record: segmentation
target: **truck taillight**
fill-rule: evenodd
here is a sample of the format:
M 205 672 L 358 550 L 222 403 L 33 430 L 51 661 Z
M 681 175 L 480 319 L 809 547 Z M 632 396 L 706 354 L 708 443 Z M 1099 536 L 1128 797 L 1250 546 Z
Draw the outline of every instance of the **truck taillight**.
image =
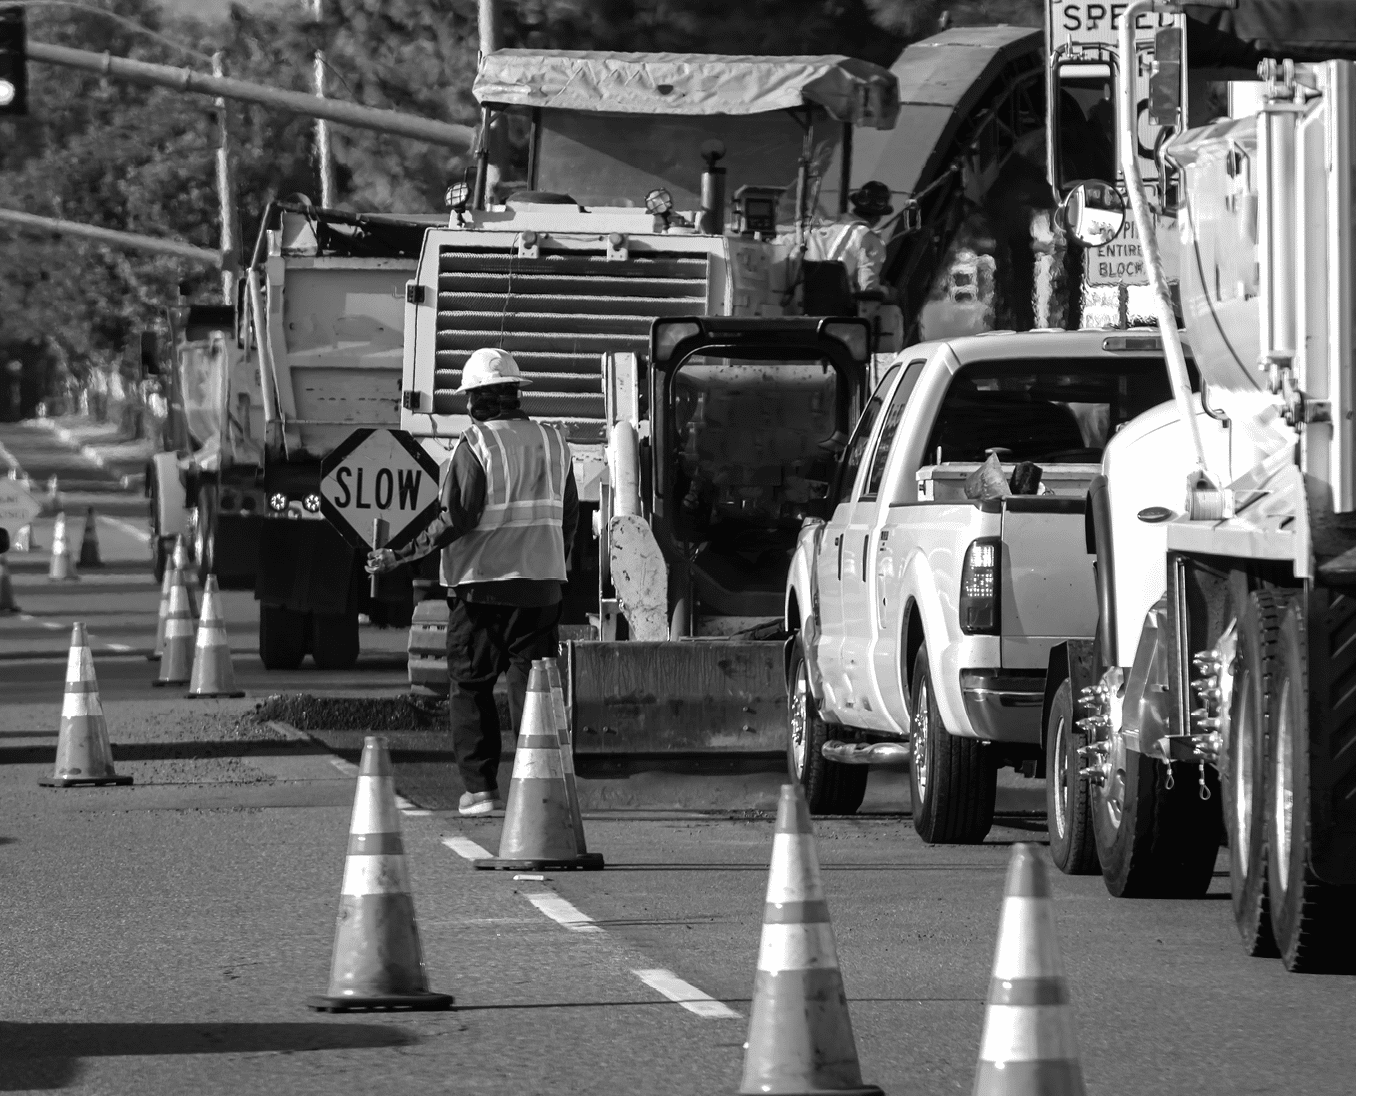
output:
M 972 542 L 967 551 L 962 572 L 959 600 L 959 616 L 962 633 L 974 635 L 994 635 L 999 633 L 1000 584 L 999 579 L 1000 543 L 999 538 L 981 538 Z

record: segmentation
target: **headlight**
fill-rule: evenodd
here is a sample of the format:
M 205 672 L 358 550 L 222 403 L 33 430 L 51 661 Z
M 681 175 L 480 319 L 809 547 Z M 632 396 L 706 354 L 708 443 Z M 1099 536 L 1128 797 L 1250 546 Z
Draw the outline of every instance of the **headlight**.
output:
M 321 499 L 319 495 L 315 493 L 310 493 L 303 498 L 303 506 L 306 511 L 313 513 L 317 513 L 320 509 Z
M 287 497 L 282 493 L 275 492 L 270 498 L 269 502 L 271 509 L 277 512 L 282 512 L 287 508 L 288 502 Z

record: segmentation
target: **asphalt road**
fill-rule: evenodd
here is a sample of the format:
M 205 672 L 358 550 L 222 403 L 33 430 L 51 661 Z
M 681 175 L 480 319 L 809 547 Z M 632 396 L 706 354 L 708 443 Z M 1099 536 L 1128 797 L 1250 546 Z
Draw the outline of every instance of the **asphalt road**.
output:
M 326 987 L 360 735 L 320 735 L 337 749 L 252 716 L 258 698 L 271 691 L 398 692 L 404 669 L 385 632 L 359 672 L 265 675 L 253 654 L 253 602 L 226 596 L 242 700 L 190 701 L 149 687 L 154 667 L 144 657 L 158 597 L 133 534 L 124 560 L 114 525 L 100 533 L 110 567 L 55 585 L 21 559 L 15 584 L 25 615 L 0 619 L 0 1091 L 195 1093 L 731 1093 L 739 1084 L 771 842 L 771 819 L 712 811 L 587 811 L 588 842 L 607 857 L 607 871 L 530 879 L 473 870 L 463 853 L 497 849 L 501 819 L 465 820 L 446 810 L 446 735 L 429 733 L 416 761 L 399 767 L 399 791 L 415 804 L 401 820 L 430 984 L 458 998 L 452 1012 L 331 1015 L 309 1012 L 303 1001 Z M 1173 1093 L 1333 1094 L 1355 1091 L 1355 978 L 1285 974 L 1278 962 L 1244 957 L 1229 917 L 1224 861 L 1206 899 L 1182 902 L 1112 900 L 1099 879 L 1050 875 L 1087 1089 L 1093 1096 L 1168 1096 Z M 982 846 L 928 848 L 917 839 L 881 785 L 867 817 L 816 820 L 817 842 L 864 1076 L 891 1094 L 969 1093 L 974 1075 L 1008 853 L 1014 840 L 1045 842 L 1043 818 L 1020 809 L 1025 792 L 1010 782 L 1010 808 Z M 95 661 L 118 768 L 136 778 L 130 788 L 52 790 L 38 787 L 56 748 L 67 631 L 79 613 L 96 636 Z M 705 994 L 701 1016 L 653 987 L 671 975 Z M 401 752 L 419 742 L 395 735 Z

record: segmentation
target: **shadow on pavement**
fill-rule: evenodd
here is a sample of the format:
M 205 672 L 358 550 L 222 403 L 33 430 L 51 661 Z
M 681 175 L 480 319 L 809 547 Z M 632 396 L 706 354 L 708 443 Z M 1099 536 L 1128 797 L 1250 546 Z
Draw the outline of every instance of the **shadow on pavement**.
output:
M 228 741 L 112 744 L 112 750 L 115 762 L 178 760 L 201 760 L 233 757 L 322 755 L 322 750 L 314 745 L 256 740 Z M 45 763 L 53 760 L 54 745 L 36 745 L 32 746 L 0 746 L 0 765 Z M 26 732 L 22 737 L 57 737 L 56 733 Z
M 381 1024 L 324 1021 L 292 1023 L 27 1023 L 0 1022 L 0 1091 L 62 1088 L 74 1081 L 81 1069 L 77 1059 L 109 1056 L 289 1052 L 408 1046 L 416 1041 L 409 1033 Z

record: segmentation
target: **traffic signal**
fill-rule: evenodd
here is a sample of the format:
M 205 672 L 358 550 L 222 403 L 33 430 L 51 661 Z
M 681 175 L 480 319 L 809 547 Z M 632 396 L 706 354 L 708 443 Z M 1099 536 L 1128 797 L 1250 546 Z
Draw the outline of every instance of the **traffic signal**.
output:
M 23 9 L 0 10 L 0 117 L 13 117 L 27 115 L 26 33 Z

